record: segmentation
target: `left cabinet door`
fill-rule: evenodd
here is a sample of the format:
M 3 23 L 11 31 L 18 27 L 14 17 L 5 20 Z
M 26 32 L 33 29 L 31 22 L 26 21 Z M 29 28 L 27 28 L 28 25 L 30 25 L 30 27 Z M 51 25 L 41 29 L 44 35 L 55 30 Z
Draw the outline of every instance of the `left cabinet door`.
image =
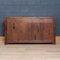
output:
M 18 43 L 30 43 L 32 39 L 31 34 L 32 34 L 31 31 L 31 23 L 27 23 L 23 22 L 23 23 L 18 22 L 17 25 L 17 29 L 18 39 Z
M 9 21 L 6 21 L 8 22 L 4 25 L 6 26 L 5 29 L 5 37 L 6 35 L 5 43 L 17 43 L 18 41 L 17 42 L 18 38 L 17 30 L 17 26 L 16 22 L 11 21 L 13 22 Z

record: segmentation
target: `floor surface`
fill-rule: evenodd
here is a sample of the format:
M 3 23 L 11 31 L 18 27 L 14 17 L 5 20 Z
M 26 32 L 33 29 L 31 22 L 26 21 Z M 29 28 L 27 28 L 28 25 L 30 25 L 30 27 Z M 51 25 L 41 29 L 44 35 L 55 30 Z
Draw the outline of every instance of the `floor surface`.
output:
M 56 44 L 57 45 L 49 44 L 32 44 L 34 45 L 29 44 L 25 45 L 27 44 L 22 45 L 24 44 L 18 44 L 20 45 L 16 44 L 14 45 L 12 44 L 4 45 L 4 42 L 1 41 L 0 44 L 0 60 L 60 60 L 60 41 L 58 40 Z

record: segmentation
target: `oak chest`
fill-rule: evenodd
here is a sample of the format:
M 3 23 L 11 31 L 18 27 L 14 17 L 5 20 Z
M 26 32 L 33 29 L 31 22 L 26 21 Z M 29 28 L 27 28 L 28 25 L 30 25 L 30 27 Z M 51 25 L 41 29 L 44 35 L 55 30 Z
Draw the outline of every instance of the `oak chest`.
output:
M 7 17 L 5 21 L 5 42 L 6 44 L 11 43 L 50 43 L 55 44 L 55 22 L 54 18 L 50 17 Z

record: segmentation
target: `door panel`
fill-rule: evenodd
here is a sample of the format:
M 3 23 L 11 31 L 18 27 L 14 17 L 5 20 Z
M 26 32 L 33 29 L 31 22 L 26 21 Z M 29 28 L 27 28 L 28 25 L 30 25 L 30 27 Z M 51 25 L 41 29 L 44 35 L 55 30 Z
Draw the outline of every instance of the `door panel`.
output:
M 19 23 L 17 24 L 18 30 L 18 41 L 21 42 L 22 41 L 23 42 L 29 40 L 27 41 L 31 40 L 32 36 L 31 38 L 31 23 Z
M 43 31 L 44 29 L 43 34 L 43 40 L 45 40 L 47 42 L 52 42 L 53 40 L 53 32 L 54 28 L 53 30 L 53 24 L 49 23 L 44 23 L 43 26 Z
M 50 23 L 49 27 L 50 29 L 50 36 L 49 36 L 51 41 L 54 43 L 55 43 L 55 24 L 54 23 Z
M 45 43 L 47 42 L 48 43 L 53 41 L 53 37 L 54 35 L 53 34 L 54 30 L 53 26 L 54 28 L 53 24 L 49 23 L 33 23 L 32 26 L 32 40 L 37 40 L 38 42 L 39 44 L 39 42 L 42 43 L 42 42 Z
M 36 31 L 37 30 L 36 36 L 36 40 L 41 40 L 42 42 L 43 38 L 43 23 L 38 23 L 37 24 L 36 23 L 37 27 Z
M 16 29 L 16 23 L 14 22 L 8 22 L 7 25 L 7 42 L 10 43 L 17 43 L 18 34 L 17 33 L 17 29 L 16 31 L 17 27 Z
M 36 36 L 37 30 L 37 24 L 36 23 L 32 23 L 32 40 L 36 40 Z
M 32 23 L 32 40 L 42 40 L 43 38 L 43 28 L 42 23 Z

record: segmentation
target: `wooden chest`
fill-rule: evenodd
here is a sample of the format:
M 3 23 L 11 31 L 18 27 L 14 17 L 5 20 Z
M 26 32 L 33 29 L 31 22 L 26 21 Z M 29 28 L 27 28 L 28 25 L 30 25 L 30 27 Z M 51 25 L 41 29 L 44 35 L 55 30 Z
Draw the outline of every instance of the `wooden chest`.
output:
M 6 44 L 11 43 L 50 43 L 55 44 L 55 22 L 54 18 L 50 17 L 7 17 L 5 21 L 5 42 Z

